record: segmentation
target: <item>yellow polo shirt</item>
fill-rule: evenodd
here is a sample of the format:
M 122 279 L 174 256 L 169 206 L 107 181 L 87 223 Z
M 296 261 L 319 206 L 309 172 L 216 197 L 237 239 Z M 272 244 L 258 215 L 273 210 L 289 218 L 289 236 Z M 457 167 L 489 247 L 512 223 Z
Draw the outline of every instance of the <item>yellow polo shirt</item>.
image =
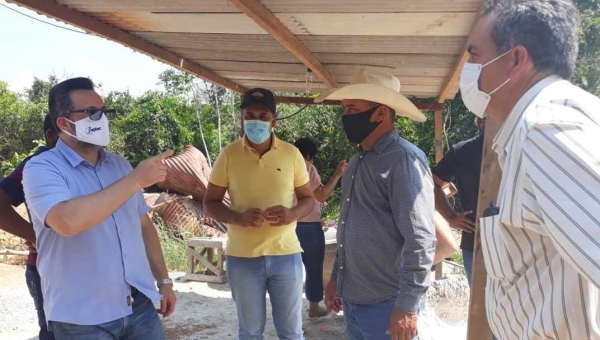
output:
M 237 212 L 244 212 L 251 208 L 265 209 L 279 205 L 289 208 L 294 207 L 295 189 L 305 185 L 309 182 L 309 177 L 304 159 L 296 147 L 280 140 L 273 136 L 271 149 L 261 157 L 250 145 L 245 138 L 235 141 L 222 150 L 211 172 L 210 182 L 217 186 L 227 188 L 231 201 L 231 209 Z M 301 247 L 295 232 L 296 222 L 284 226 L 274 227 L 266 221 L 260 228 L 248 227 L 243 227 L 233 224 L 228 225 L 228 240 L 226 250 L 227 255 L 250 258 L 271 255 L 288 255 L 301 252 Z

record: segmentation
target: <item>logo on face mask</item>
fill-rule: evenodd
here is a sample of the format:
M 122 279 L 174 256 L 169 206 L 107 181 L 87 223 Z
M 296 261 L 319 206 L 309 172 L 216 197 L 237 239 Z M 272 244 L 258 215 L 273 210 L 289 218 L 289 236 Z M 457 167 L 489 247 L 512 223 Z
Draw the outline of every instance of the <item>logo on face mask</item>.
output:
M 101 127 L 92 127 L 88 126 L 86 129 L 86 134 L 90 135 L 94 133 L 94 132 L 101 131 Z

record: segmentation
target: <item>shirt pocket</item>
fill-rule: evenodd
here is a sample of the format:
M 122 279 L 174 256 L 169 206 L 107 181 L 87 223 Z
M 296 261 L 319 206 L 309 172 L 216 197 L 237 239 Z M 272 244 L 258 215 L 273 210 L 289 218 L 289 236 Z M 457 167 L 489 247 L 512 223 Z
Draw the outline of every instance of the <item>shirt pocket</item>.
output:
M 480 219 L 480 227 L 482 248 L 487 275 L 497 280 L 504 280 L 510 272 L 505 246 L 502 241 L 500 230 L 500 215 L 493 215 L 495 216 L 484 217 Z

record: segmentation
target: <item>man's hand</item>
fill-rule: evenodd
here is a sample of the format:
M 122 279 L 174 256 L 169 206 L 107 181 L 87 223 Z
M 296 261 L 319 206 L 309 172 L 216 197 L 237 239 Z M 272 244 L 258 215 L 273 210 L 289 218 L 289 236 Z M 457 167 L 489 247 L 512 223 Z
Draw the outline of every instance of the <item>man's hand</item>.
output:
M 468 215 L 474 212 L 472 211 L 466 211 L 459 214 L 455 214 L 453 218 L 447 221 L 452 228 L 460 230 L 464 232 L 471 233 L 475 232 L 475 225 L 473 221 L 466 217 Z
M 333 176 L 337 178 L 341 178 L 346 170 L 348 165 L 348 164 L 346 160 L 342 160 L 338 165 L 335 171 Z
M 29 252 L 33 253 L 37 253 L 37 251 L 36 247 L 34 243 L 29 241 L 25 241 L 24 243 L 28 248 Z
M 165 318 L 169 316 L 174 312 L 176 304 L 176 298 L 175 294 L 171 285 L 163 285 L 159 288 L 159 292 L 162 296 L 160 308 L 157 312 Z
M 266 219 L 266 215 L 261 209 L 252 208 L 241 214 L 235 219 L 235 224 L 244 227 L 251 227 L 260 228 L 263 224 Z
M 286 208 L 282 206 L 277 206 L 269 208 L 264 212 L 266 212 L 266 216 L 271 225 L 276 227 L 286 225 L 296 221 L 297 217 L 293 214 L 291 209 Z
M 338 313 L 343 310 L 341 297 L 336 297 L 337 287 L 337 281 L 330 280 L 325 290 L 325 296 L 324 298 L 326 307 L 329 312 L 333 312 Z
M 399 310 L 394 309 L 390 320 L 390 324 L 388 329 L 386 333 L 390 335 L 392 340 L 411 340 L 416 337 L 417 327 L 418 315 L 416 315 L 405 313 Z
M 166 178 L 167 172 L 167 166 L 161 162 L 174 154 L 172 150 L 167 150 L 167 151 L 145 160 L 138 164 L 138 166 L 134 169 L 130 175 L 141 188 L 146 188 L 159 182 L 163 182 Z

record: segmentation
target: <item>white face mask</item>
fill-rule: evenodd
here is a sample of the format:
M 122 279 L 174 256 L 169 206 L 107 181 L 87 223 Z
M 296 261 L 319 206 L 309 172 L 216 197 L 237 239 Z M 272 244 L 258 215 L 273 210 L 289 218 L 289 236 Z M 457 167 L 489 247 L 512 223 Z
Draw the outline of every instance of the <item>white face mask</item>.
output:
M 512 79 L 508 79 L 494 90 L 488 94 L 479 89 L 478 81 L 482 70 L 485 67 L 496 61 L 510 52 L 510 50 L 483 65 L 474 63 L 465 63 L 460 78 L 460 88 L 462 99 L 466 107 L 477 116 L 480 118 L 485 118 L 487 114 L 485 112 L 493 94 L 500 89 Z
M 64 118 L 68 121 L 74 124 L 76 128 L 76 136 L 67 131 L 61 129 L 63 132 L 79 141 L 103 147 L 108 146 L 110 140 L 109 123 L 108 119 L 104 113 L 97 122 L 88 117 L 75 122 Z

